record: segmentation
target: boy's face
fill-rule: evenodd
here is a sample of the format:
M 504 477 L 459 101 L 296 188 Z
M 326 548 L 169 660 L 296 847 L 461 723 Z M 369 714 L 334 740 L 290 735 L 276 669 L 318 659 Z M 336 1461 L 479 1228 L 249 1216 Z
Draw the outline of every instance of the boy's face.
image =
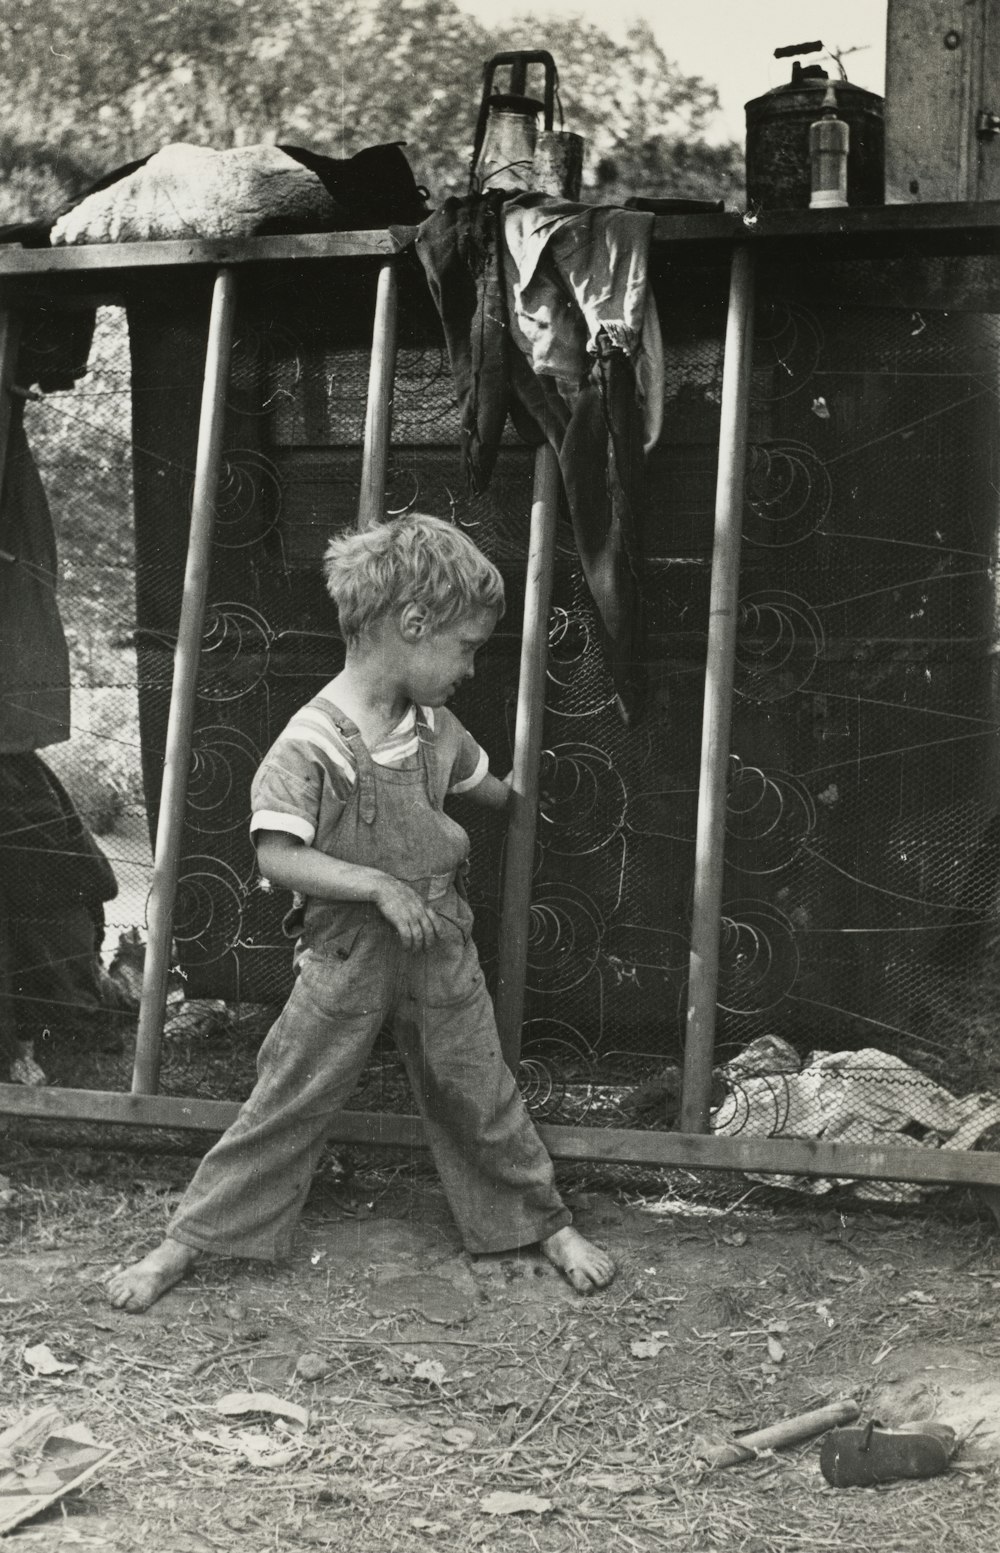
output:
M 487 607 L 468 611 L 451 624 L 436 628 L 426 625 L 410 637 L 407 667 L 408 691 L 413 701 L 426 706 L 439 706 L 445 704 L 465 680 L 473 677 L 475 653 L 489 640 L 497 621 L 496 611 Z

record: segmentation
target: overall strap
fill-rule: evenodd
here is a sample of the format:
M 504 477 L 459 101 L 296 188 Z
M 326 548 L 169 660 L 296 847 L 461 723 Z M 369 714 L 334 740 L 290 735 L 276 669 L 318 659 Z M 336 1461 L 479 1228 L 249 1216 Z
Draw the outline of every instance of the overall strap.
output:
M 370 754 L 356 725 L 329 702 L 330 717 L 349 746 L 355 762 L 358 784 L 360 817 L 365 824 L 370 826 L 374 823 L 377 811 L 375 774 Z
M 426 791 L 432 808 L 437 809 L 441 808 L 433 778 L 435 737 L 421 707 L 415 704 L 415 725 L 418 743 L 419 756 L 422 766 Z

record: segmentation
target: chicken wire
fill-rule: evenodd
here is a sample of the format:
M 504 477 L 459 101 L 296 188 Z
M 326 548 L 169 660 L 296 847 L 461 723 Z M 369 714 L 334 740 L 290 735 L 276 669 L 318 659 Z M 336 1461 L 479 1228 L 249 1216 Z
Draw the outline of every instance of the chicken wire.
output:
M 720 1066 L 766 1037 L 786 1043 L 810 1075 L 821 1052 L 851 1053 L 851 1104 L 798 1106 L 796 1135 L 930 1139 L 964 1135 L 918 1105 L 924 1075 L 960 1095 L 991 1086 L 997 895 L 995 624 L 997 321 L 992 317 L 830 304 L 819 274 L 814 295 L 761 297 L 756 333 L 728 811 L 717 1040 Z M 567 520 L 559 524 L 525 1010 L 523 1084 L 536 1115 L 574 1121 L 660 1121 L 675 1108 L 683 1039 L 725 311 L 721 289 L 703 299 L 672 284 L 659 291 L 667 360 L 664 435 L 650 456 L 647 528 L 650 691 L 644 716 L 632 731 L 622 726 Z M 290 987 L 290 949 L 279 928 L 287 901 L 261 888 L 247 834 L 249 782 L 258 761 L 294 710 L 338 671 L 343 653 L 317 569 L 329 531 L 354 521 L 359 491 L 373 277 L 364 267 L 318 289 L 261 287 L 240 308 L 174 928 L 187 994 L 277 1006 Z M 206 299 L 199 293 L 169 309 L 139 302 L 130 309 L 132 374 L 121 312 L 103 313 L 86 381 L 29 409 L 29 431 L 60 527 L 63 613 L 72 650 L 74 731 L 70 744 L 47 753 L 113 859 L 121 890 L 108 909 L 109 943 L 144 921 L 181 587 L 204 353 Z M 454 707 L 504 772 L 511 760 L 533 454 L 508 431 L 489 493 L 469 499 L 458 463 L 458 415 L 441 342 L 419 299 L 405 305 L 395 388 L 388 505 L 451 515 L 498 562 L 508 583 L 509 612 Z M 478 942 L 488 978 L 495 977 L 503 835 L 495 817 L 468 810 Z M 720 1129 L 781 1135 L 791 1126 L 786 1101 L 752 1103 L 756 1075 L 719 1069 Z

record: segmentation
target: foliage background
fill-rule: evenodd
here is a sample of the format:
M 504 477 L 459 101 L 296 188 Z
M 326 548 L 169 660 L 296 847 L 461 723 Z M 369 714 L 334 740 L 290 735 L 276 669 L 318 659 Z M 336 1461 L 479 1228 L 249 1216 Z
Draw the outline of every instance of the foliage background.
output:
M 614 203 L 632 193 L 738 200 L 742 189 L 742 155 L 736 143 L 713 144 L 705 137 L 719 104 L 715 89 L 701 77 L 686 75 L 666 57 L 647 23 L 635 22 L 621 43 L 579 18 L 537 21 L 526 15 L 499 37 L 447 0 L 134 0 L 109 6 L 105 0 L 0 0 L 0 221 L 45 213 L 78 196 L 96 176 L 173 140 L 223 147 L 268 142 L 302 144 L 338 157 L 386 140 L 405 140 L 415 173 L 436 201 L 467 186 L 468 164 L 485 59 L 504 48 L 548 48 L 559 64 L 564 125 L 585 136 L 590 150 L 585 178 L 588 197 Z

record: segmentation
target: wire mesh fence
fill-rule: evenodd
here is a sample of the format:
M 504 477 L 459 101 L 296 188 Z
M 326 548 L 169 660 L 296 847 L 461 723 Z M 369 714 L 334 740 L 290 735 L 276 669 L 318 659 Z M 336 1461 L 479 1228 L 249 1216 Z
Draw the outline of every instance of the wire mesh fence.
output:
M 60 561 L 57 595 L 69 652 L 71 693 L 71 738 L 45 748 L 44 758 L 69 791 L 81 815 L 111 861 L 118 881 L 118 896 L 108 905 L 106 954 L 110 955 L 120 933 L 144 926 L 151 867 L 139 730 L 139 691 L 135 645 L 135 575 L 128 341 L 123 312 L 108 308 L 100 311 L 86 376 L 75 389 L 45 395 L 27 408 L 26 429 L 53 516 Z
M 997 319 L 829 300 L 851 267 L 830 265 L 796 290 L 762 297 L 756 339 L 726 851 L 715 1124 L 721 1132 L 974 1145 L 995 1122 L 987 1094 L 999 1080 L 994 1027 L 1000 826 L 996 813 Z M 539 1117 L 658 1126 L 675 1112 L 684 1023 L 724 325 L 724 295 L 673 279 L 658 296 L 667 357 L 664 434 L 650 456 L 646 546 L 650 689 L 637 727 L 623 726 L 567 521 L 558 540 L 524 1035 L 523 1088 Z M 247 833 L 252 771 L 294 710 L 338 672 L 343 652 L 317 567 L 329 531 L 354 521 L 359 487 L 373 277 L 362 267 L 318 293 L 261 285 L 243 303 L 235 349 L 175 925 L 178 966 L 189 996 L 276 1007 L 291 983 L 291 952 L 279 926 L 287 902 L 261 887 Z M 28 431 L 57 521 L 62 568 L 60 599 L 73 665 L 73 737 L 45 752 L 114 865 L 120 892 L 108 908 L 108 950 L 144 922 L 193 472 L 207 309 L 199 293 L 170 305 L 140 301 L 124 312 L 102 311 L 86 379 L 29 407 Z M 511 759 L 533 454 L 508 430 L 489 492 L 470 499 L 458 465 L 458 411 L 437 330 L 417 302 L 405 312 L 395 391 L 389 510 L 415 506 L 458 521 L 504 570 L 511 606 L 455 708 L 503 772 Z M 468 811 L 478 943 L 488 976 L 495 972 L 503 835 L 495 818 Z

